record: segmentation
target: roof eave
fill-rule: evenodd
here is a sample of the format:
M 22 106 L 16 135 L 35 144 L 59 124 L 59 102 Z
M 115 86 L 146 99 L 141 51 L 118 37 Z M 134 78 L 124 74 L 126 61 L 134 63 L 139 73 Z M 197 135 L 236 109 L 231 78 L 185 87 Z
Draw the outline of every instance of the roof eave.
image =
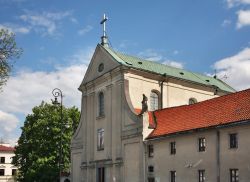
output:
M 200 128 L 196 128 L 188 130 L 180 131 L 172 133 L 160 135 L 158 136 L 149 136 L 145 139 L 149 141 L 155 140 L 159 140 L 174 136 L 186 134 L 190 133 L 203 131 L 213 129 L 220 129 L 230 127 L 237 126 L 246 125 L 250 124 L 250 117 L 249 119 L 237 121 L 232 122 L 223 124 L 216 125 L 205 127 Z

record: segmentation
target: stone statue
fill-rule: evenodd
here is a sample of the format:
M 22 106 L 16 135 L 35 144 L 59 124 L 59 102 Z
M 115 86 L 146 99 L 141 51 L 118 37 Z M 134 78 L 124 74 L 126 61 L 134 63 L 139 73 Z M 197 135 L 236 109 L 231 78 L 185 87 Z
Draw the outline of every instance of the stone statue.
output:
M 148 107 L 147 103 L 148 99 L 145 95 L 144 93 L 143 95 L 143 99 L 141 103 L 142 103 L 142 109 L 139 115 L 142 115 L 143 113 L 148 111 Z

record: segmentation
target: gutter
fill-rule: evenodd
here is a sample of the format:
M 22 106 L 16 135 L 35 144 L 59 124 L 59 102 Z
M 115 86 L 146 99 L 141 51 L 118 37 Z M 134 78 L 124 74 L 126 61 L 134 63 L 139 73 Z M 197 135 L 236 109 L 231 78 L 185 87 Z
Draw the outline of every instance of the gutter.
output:
M 216 132 L 216 160 L 217 174 L 217 182 L 220 182 L 220 132 L 218 129 Z
M 170 137 L 175 136 L 186 134 L 190 134 L 191 133 L 205 131 L 215 129 L 221 129 L 231 127 L 237 126 L 248 125 L 250 124 L 250 118 L 246 120 L 237 121 L 229 123 L 216 125 L 206 127 L 202 128 L 198 128 L 187 130 L 177 132 L 173 133 L 166 134 L 158 136 L 150 137 L 150 136 L 145 139 L 145 140 L 149 141 L 160 140 Z

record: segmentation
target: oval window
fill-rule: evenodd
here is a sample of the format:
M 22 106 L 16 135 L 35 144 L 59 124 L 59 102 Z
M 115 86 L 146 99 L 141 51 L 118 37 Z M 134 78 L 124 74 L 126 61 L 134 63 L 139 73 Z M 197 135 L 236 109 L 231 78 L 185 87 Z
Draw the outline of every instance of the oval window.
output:
M 99 63 L 98 70 L 100 72 L 102 72 L 104 68 L 104 64 L 102 62 L 100 65 Z

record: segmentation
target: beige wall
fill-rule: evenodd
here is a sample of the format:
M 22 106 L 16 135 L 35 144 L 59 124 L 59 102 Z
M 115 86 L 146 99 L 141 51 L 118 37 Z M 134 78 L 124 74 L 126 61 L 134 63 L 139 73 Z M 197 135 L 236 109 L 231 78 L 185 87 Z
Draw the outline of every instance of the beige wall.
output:
M 14 179 L 12 175 L 12 169 L 17 169 L 16 167 L 11 164 L 12 160 L 12 158 L 14 155 L 14 153 L 12 152 L 8 152 L 0 151 L 0 157 L 5 157 L 5 163 L 3 164 L 0 163 L 0 169 L 5 169 L 5 176 L 0 176 L 0 181 L 3 182 L 8 182 L 6 181 L 10 182 L 14 181 Z
M 250 178 L 250 158 L 249 154 L 250 150 L 250 130 L 250 126 L 240 126 L 238 127 L 225 128 L 216 130 L 214 129 L 210 130 L 177 135 L 164 138 L 165 139 L 150 141 L 148 144 L 150 143 L 154 145 L 154 157 L 150 158 L 147 158 L 147 166 L 152 165 L 154 166 L 155 171 L 152 175 L 159 181 L 164 182 L 170 180 L 170 171 L 175 170 L 177 175 L 176 180 L 179 181 L 191 182 L 198 181 L 198 169 L 205 169 L 206 182 L 216 182 L 217 180 L 218 169 L 217 152 L 217 131 L 220 133 L 219 145 L 220 149 L 220 181 L 225 182 L 229 181 L 229 168 L 235 168 L 239 169 L 240 179 L 241 182 L 247 182 Z M 238 133 L 239 145 L 238 149 L 229 149 L 229 133 L 234 133 Z M 206 139 L 206 152 L 198 152 L 198 138 L 205 137 Z M 176 141 L 176 155 L 170 155 L 170 142 Z
M 163 84 L 163 108 L 183 105 L 187 105 L 190 98 L 196 98 L 198 102 L 213 98 L 219 96 L 214 94 L 214 90 L 208 87 L 186 82 L 179 80 L 170 79 L 166 79 Z M 153 77 L 150 80 L 149 74 L 143 75 L 138 75 L 131 73 L 125 73 L 125 79 L 129 80 L 129 91 L 133 107 L 138 109 L 141 108 L 142 94 L 144 94 L 150 99 L 150 94 L 152 90 L 157 90 L 160 94 L 161 90 L 160 82 Z M 150 100 L 147 102 L 150 110 Z M 218 93 L 222 95 L 226 93 Z

